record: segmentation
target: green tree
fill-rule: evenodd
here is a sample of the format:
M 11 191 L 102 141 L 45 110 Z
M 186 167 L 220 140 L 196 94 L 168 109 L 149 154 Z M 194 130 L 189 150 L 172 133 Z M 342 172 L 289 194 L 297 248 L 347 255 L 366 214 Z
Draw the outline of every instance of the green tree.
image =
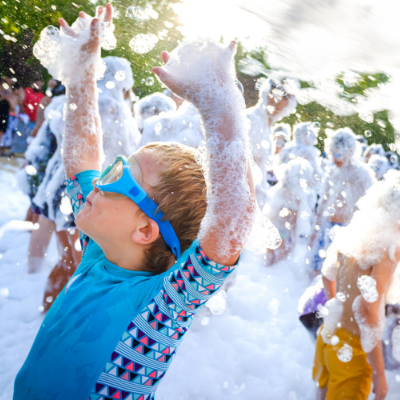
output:
M 172 6 L 180 0 L 115 0 L 113 3 L 115 11 L 115 17 L 114 22 L 116 27 L 117 49 L 110 51 L 103 51 L 102 56 L 112 55 L 126 58 L 131 62 L 135 80 L 134 91 L 140 97 L 162 89 L 158 81 L 150 79 L 146 82 L 146 78 L 154 78 L 150 68 L 161 63 L 159 55 L 162 50 L 172 50 L 178 43 L 182 36 L 178 29 L 180 25 Z M 106 1 L 79 0 L 75 3 L 68 0 L 6 0 L 0 3 L 0 33 L 2 37 L 0 44 L 0 74 L 16 78 L 21 84 L 27 84 L 39 74 L 49 79 L 47 71 L 43 69 L 32 53 L 33 45 L 39 37 L 41 31 L 48 25 L 58 26 L 58 20 L 61 16 L 70 24 L 75 20 L 79 11 L 84 11 L 91 15 L 94 14 L 96 5 L 106 4 Z M 150 52 L 143 54 L 134 54 L 129 45 L 130 40 L 139 33 L 156 35 L 158 39 L 157 45 Z M 153 18 L 141 18 L 134 20 L 126 16 L 127 7 L 136 7 L 142 10 L 151 9 Z
M 383 145 L 386 150 L 390 150 L 389 144 L 394 143 L 394 129 L 389 120 L 387 111 L 376 112 L 372 122 L 367 122 L 362 119 L 356 114 L 344 117 L 337 115 L 315 102 L 304 105 L 298 104 L 296 113 L 285 118 L 281 121 L 288 123 L 293 127 L 296 123 L 307 121 L 319 122 L 321 126 L 317 145 L 321 151 L 323 150 L 326 128 L 335 129 L 346 127 L 351 128 L 356 135 L 364 135 L 369 144 L 374 143 L 379 143 Z M 360 74 L 361 78 L 358 83 L 352 86 L 346 86 L 342 76 L 337 77 L 337 82 L 344 87 L 343 96 L 351 101 L 354 96 L 358 94 L 364 95 L 364 90 L 377 87 L 380 83 L 384 83 L 388 80 L 388 76 L 382 73 L 375 74 Z M 258 92 L 255 87 L 258 79 L 263 77 L 263 75 L 252 77 L 238 72 L 239 78 L 244 84 L 245 90 L 245 97 L 247 108 L 255 105 L 258 99 Z M 269 69 L 268 65 L 265 61 L 265 52 L 260 48 L 246 53 L 240 46 L 236 58 L 236 64 L 245 57 L 251 57 L 264 64 L 265 68 Z M 301 87 L 311 87 L 307 82 L 301 82 Z

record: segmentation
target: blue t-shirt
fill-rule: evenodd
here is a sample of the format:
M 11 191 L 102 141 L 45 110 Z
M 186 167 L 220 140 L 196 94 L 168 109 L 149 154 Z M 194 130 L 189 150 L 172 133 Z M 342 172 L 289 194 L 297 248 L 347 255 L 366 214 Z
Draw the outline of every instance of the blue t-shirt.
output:
M 100 247 L 80 232 L 83 254 L 82 261 L 74 275 L 59 295 L 49 310 L 37 335 L 26 360 L 15 380 L 14 400 L 37 400 L 78 399 L 105 400 L 110 399 L 133 400 L 153 400 L 156 388 L 168 369 L 184 335 L 190 326 L 196 313 L 221 286 L 235 268 L 214 263 L 203 253 L 197 239 L 191 246 L 167 272 L 157 275 L 143 271 L 133 271 L 120 268 L 108 261 Z M 98 171 L 85 171 L 67 180 L 67 188 L 75 216 L 84 207 L 86 198 L 92 189 L 92 180 L 100 175 Z

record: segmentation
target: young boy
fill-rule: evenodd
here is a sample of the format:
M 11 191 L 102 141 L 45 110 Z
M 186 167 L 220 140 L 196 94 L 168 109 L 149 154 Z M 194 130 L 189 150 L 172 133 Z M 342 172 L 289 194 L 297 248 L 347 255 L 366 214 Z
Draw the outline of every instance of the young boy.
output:
M 203 119 L 207 141 L 207 158 L 202 167 L 197 164 L 193 150 L 178 144 L 149 144 L 126 159 L 121 157 L 100 176 L 102 140 L 96 95 L 94 66 L 99 59 L 100 23 L 111 21 L 112 8 L 109 3 L 105 9 L 98 7 L 98 17 L 91 20 L 89 40 L 79 49 L 79 59 L 70 77 L 64 79 L 67 89 L 66 119 L 63 158 L 68 180 L 68 189 L 82 240 L 83 252 L 82 261 L 74 275 L 53 304 L 45 318 L 29 354 L 15 381 L 14 400 L 97 399 L 147 400 L 152 399 L 198 309 L 217 291 L 234 269 L 247 236 L 252 226 L 256 209 L 255 195 L 247 155 L 244 102 L 235 83 L 233 60 L 235 45 L 234 41 L 226 48 L 211 42 L 182 45 L 172 54 L 162 53 L 163 60 L 174 59 L 163 68 L 153 68 L 153 72 L 176 94 L 194 103 Z M 79 23 L 69 27 L 64 20 L 59 20 L 64 33 L 75 38 L 72 43 L 81 43 L 83 33 L 78 28 L 84 26 L 85 13 L 80 13 Z M 208 189 L 201 169 L 206 173 Z
M 385 377 L 381 340 L 385 323 L 385 312 L 386 296 L 394 271 L 400 259 L 400 250 L 398 246 L 400 242 L 399 208 L 400 198 L 400 173 L 396 171 L 389 171 L 384 180 L 374 184 L 357 204 L 359 208 L 348 226 L 340 229 L 336 234 L 322 269 L 323 279 L 326 295 L 329 301 L 325 304 L 324 324 L 318 333 L 313 372 L 313 378 L 319 387 L 317 399 L 334 400 L 338 399 L 367 400 L 369 396 L 372 382 L 376 400 L 384 400 L 388 389 Z
M 330 232 L 335 226 L 346 226 L 350 221 L 356 209 L 356 203 L 362 197 L 375 181 L 372 170 L 364 163 L 360 162 L 357 152 L 358 147 L 356 137 L 350 128 L 342 128 L 335 131 L 327 131 L 328 136 L 325 140 L 325 150 L 327 155 L 333 162 L 326 174 L 317 210 L 316 223 L 315 225 L 320 231 L 315 230 L 310 239 L 310 246 L 315 252 L 312 263 L 313 268 L 316 274 L 321 270 L 325 258 L 325 253 L 331 243 Z

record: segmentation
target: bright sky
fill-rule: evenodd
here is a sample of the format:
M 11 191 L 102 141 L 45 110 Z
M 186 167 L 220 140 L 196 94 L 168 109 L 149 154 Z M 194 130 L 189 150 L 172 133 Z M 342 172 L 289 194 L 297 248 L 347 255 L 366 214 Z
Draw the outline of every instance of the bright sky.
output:
M 235 5 L 235 0 L 182 0 L 182 3 L 175 4 L 174 8 L 183 26 L 181 30 L 186 38 L 209 37 L 218 40 L 223 36 L 225 42 L 235 39 L 240 39 L 245 46 L 249 48 L 253 48 L 261 45 L 261 40 L 267 26 L 260 19 L 241 9 Z

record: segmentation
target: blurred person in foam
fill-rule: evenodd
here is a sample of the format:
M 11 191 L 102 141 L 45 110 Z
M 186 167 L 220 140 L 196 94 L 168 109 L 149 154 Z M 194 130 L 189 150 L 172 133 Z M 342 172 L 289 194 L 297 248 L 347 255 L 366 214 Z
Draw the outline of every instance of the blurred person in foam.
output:
M 385 157 L 386 157 L 389 163 L 390 168 L 395 169 L 399 169 L 399 158 L 398 154 L 392 151 L 390 151 L 385 153 Z
M 103 146 L 105 157 L 104 166 L 112 164 L 116 156 L 121 154 L 128 156 L 138 147 L 141 137 L 137 124 L 125 99 L 126 93 L 130 93 L 134 82 L 130 61 L 120 57 L 105 57 L 103 60 L 107 68 L 102 79 L 96 82 L 99 93 L 98 102 L 101 119 L 103 134 Z
M 273 153 L 273 144 L 272 129 L 273 125 L 283 118 L 289 115 L 295 111 L 297 104 L 295 97 L 291 93 L 291 86 L 298 84 L 293 80 L 286 79 L 280 80 L 271 78 L 263 81 L 259 90 L 259 99 L 257 104 L 253 107 L 247 109 L 246 114 L 250 124 L 250 128 L 249 137 L 254 160 L 257 165 L 260 169 L 262 174 L 262 179 L 260 184 L 256 185 L 257 197 L 258 203 L 261 209 L 266 202 L 267 191 L 269 186 L 267 180 L 267 171 L 271 169 Z
M 20 84 L 11 79 L 5 85 L 3 82 L 3 93 L 2 95 L 3 99 L 7 101 L 9 105 L 9 112 L 6 129 L 0 140 L 0 153 L 4 155 L 10 155 L 16 152 L 22 152 L 26 150 L 26 141 L 29 130 L 28 126 L 29 122 L 29 117 L 24 111 L 23 98 L 24 100 L 24 91 Z M 20 146 L 14 146 L 15 142 L 19 142 L 18 136 L 22 136 L 22 150 Z
M 267 250 L 267 265 L 272 265 L 286 258 L 295 250 L 296 246 L 302 243 L 304 247 L 304 240 L 310 235 L 315 193 L 310 184 L 313 178 L 313 169 L 310 163 L 306 160 L 302 158 L 297 158 L 277 167 L 276 172 L 278 183 L 268 190 L 266 203 L 263 208 L 263 212 L 271 221 L 278 230 L 282 239 L 282 243 L 276 250 Z
M 144 121 L 148 118 L 158 115 L 163 112 L 176 111 L 177 105 L 173 99 L 165 94 L 156 92 L 150 95 L 144 97 L 134 103 L 134 116 L 139 129 L 142 133 L 144 126 Z
M 53 93 L 54 88 L 62 86 L 61 82 L 51 78 L 48 82 L 45 94 L 41 100 L 37 108 L 36 115 L 36 124 L 30 133 L 30 137 L 32 138 L 36 137 L 37 133 L 45 119 L 44 115 L 44 111 L 46 107 L 50 104 Z M 29 140 L 32 141 L 32 139 Z
M 7 129 L 9 117 L 10 108 L 9 93 L 9 86 L 6 79 L 2 78 L 0 78 L 0 143 L 2 137 L 6 131 Z
M 308 160 L 313 169 L 310 184 L 314 189 L 315 193 L 319 193 L 323 179 L 323 173 L 320 167 L 320 151 L 315 146 L 317 142 L 318 129 L 313 122 L 303 122 L 295 125 L 293 128 L 293 140 L 285 144 L 285 146 L 274 157 L 274 166 L 283 164 L 297 158 L 302 158 Z
M 143 129 L 140 144 L 142 146 L 155 141 L 164 142 L 178 142 L 194 148 L 198 147 L 204 138 L 202 131 L 201 117 L 193 105 L 189 102 L 185 101 L 176 111 L 161 112 L 163 113 L 148 118 L 143 121 Z
M 321 270 L 324 259 L 326 255 L 326 251 L 331 243 L 330 232 L 335 225 L 344 226 L 348 224 L 357 208 L 356 204 L 359 199 L 364 195 L 366 191 L 375 181 L 374 173 L 364 162 L 360 161 L 359 152 L 359 145 L 354 134 L 350 128 L 342 128 L 335 131 L 326 129 L 327 137 L 325 140 L 325 150 L 331 162 L 325 167 L 326 173 L 325 180 L 322 187 L 317 209 L 317 214 L 315 228 L 310 240 L 310 246 L 314 253 L 313 262 L 312 266 L 316 273 Z
M 29 87 L 25 88 L 24 99 L 24 107 L 25 111 L 29 118 L 29 129 L 32 130 L 36 126 L 37 110 L 39 106 L 41 100 L 43 99 L 44 95 L 42 91 L 43 82 L 41 78 L 36 78 Z
M 389 162 L 387 157 L 378 155 L 379 154 L 373 154 L 369 159 L 367 164 L 375 174 L 376 179 L 379 180 L 383 179 L 384 176 L 389 169 L 391 169 Z
M 274 158 L 278 154 L 291 139 L 291 125 L 284 123 L 279 123 L 274 125 L 273 132 L 273 148 L 272 153 L 274 154 Z M 273 169 L 268 170 L 266 175 L 268 184 L 271 186 L 275 185 L 277 183 L 277 179 Z
M 368 162 L 372 155 L 376 155 L 374 154 L 384 157 L 385 155 L 385 151 L 382 145 L 373 143 L 366 148 L 363 153 L 363 157 L 365 162 L 368 163 Z
M 385 175 L 384 179 L 374 184 L 357 203 L 358 208 L 347 227 L 336 228 L 333 240 L 322 268 L 323 282 L 328 301 L 325 305 L 324 324 L 318 333 L 313 371 L 313 379 L 317 382 L 319 399 L 334 400 L 344 398 L 364 400 L 369 398 L 372 382 L 376 400 L 381 400 L 385 398 L 388 388 L 385 376 L 385 368 L 381 341 L 385 324 L 385 306 L 388 293 L 392 290 L 391 285 L 399 283 L 391 279 L 400 260 L 400 207 L 400 171 L 391 170 Z M 400 343 L 393 342 L 393 355 L 398 354 Z

